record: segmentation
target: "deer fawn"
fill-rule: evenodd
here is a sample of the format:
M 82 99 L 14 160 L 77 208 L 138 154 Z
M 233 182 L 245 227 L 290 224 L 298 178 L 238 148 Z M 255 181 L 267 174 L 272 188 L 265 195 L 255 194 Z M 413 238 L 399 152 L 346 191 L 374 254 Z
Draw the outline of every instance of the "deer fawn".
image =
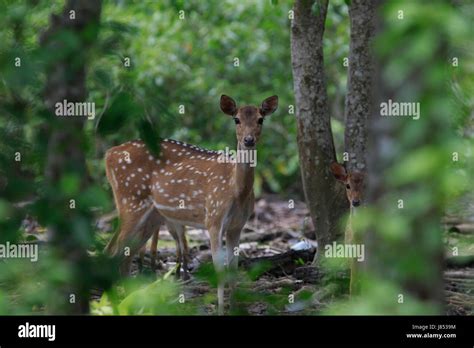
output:
M 128 255 L 134 255 L 150 237 L 164 222 L 168 225 L 178 243 L 182 262 L 186 270 L 185 243 L 184 229 L 186 225 L 209 229 L 212 258 L 217 272 L 223 272 L 226 263 L 229 269 L 236 270 L 238 263 L 238 249 L 241 231 L 254 209 L 254 167 L 249 163 L 234 160 L 222 161 L 222 153 L 207 150 L 177 141 L 165 139 L 161 143 L 159 158 L 154 156 L 146 149 L 142 141 L 133 141 L 109 149 L 106 154 L 106 170 L 108 179 L 112 187 L 121 222 L 121 228 L 108 245 L 107 250 L 111 255 L 116 255 L 127 246 L 131 249 Z M 264 118 L 274 112 L 278 105 L 278 96 L 273 96 L 265 99 L 260 107 L 246 106 L 238 108 L 234 100 L 223 94 L 220 100 L 220 108 L 226 114 L 232 117 L 236 125 L 237 147 L 238 151 L 254 151 L 261 134 Z M 224 305 L 224 281 L 219 279 L 218 290 L 218 313 L 223 315 Z M 122 271 L 127 274 L 132 256 L 127 256 L 122 266 Z M 222 239 L 226 238 L 227 254 L 225 258 Z M 232 280 L 231 289 L 236 285 Z
M 346 195 L 350 205 L 350 212 L 348 221 L 345 232 L 345 244 L 357 244 L 358 240 L 356 236 L 354 235 L 352 227 L 352 219 L 355 214 L 355 207 L 358 207 L 361 203 L 364 184 L 364 174 L 359 172 L 354 172 L 348 173 L 343 165 L 335 162 L 330 165 L 330 170 L 336 179 L 344 184 L 346 188 Z M 357 280 L 355 279 L 357 276 L 357 261 L 353 258 L 350 264 L 351 273 L 350 280 L 350 293 L 351 295 L 357 292 Z

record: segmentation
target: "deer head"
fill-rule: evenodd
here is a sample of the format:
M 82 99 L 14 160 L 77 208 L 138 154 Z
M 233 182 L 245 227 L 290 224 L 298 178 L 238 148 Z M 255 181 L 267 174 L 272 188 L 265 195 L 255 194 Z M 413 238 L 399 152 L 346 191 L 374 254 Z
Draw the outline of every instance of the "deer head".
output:
M 245 106 L 238 108 L 235 102 L 231 97 L 222 94 L 220 101 L 221 110 L 226 114 L 233 117 L 236 127 L 236 133 L 238 144 L 238 149 L 254 149 L 259 139 L 262 129 L 263 122 L 265 117 L 273 113 L 278 108 L 278 98 L 276 95 L 268 98 L 263 101 L 260 107 L 252 106 Z
M 348 173 L 343 165 L 335 162 L 330 165 L 330 169 L 332 173 L 336 179 L 344 184 L 346 188 L 346 194 L 351 206 L 356 207 L 360 205 L 362 200 L 362 195 L 364 183 L 364 174 L 359 172 L 352 172 Z

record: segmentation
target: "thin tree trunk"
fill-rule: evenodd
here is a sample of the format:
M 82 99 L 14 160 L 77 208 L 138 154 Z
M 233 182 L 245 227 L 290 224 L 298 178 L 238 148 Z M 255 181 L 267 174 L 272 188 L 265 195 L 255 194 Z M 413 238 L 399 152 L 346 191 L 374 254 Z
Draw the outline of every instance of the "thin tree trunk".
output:
M 89 178 L 85 162 L 84 125 L 86 117 L 57 117 L 54 113 L 56 103 L 65 100 L 69 102 L 84 102 L 87 95 L 85 80 L 85 66 L 87 49 L 94 39 L 90 34 L 97 31 L 102 3 L 98 0 L 68 0 L 61 15 L 51 15 L 50 27 L 43 34 L 40 41 L 45 53 L 49 54 L 48 77 L 44 91 L 45 104 L 51 115 L 46 126 L 46 131 L 49 136 L 48 155 L 45 171 L 46 183 L 50 190 L 56 190 L 65 175 L 78 175 L 81 179 L 80 185 L 82 190 L 87 186 Z M 91 231 L 81 231 L 82 236 L 78 236 L 79 232 L 74 227 L 74 223 L 85 218 L 79 207 L 70 210 L 68 198 L 63 196 L 61 191 L 56 194 L 51 193 L 47 198 L 53 207 L 61 212 L 62 220 L 51 222 L 48 228 L 52 244 L 56 252 L 69 266 L 73 277 L 72 282 L 63 288 L 64 297 L 51 304 L 49 311 L 55 313 L 89 313 L 89 294 L 90 264 L 84 243 L 84 234 L 89 238 Z M 64 41 L 66 35 L 72 35 L 68 38 L 76 41 L 74 48 L 68 47 Z M 52 52 L 60 53 L 57 58 Z
M 366 173 L 366 167 L 368 120 L 371 113 L 373 102 L 373 63 L 371 46 L 375 31 L 374 24 L 375 4 L 373 0 L 352 0 L 349 8 L 350 24 L 350 42 L 349 65 L 347 84 L 347 92 L 345 102 L 345 129 L 344 140 L 345 152 L 349 155 L 345 164 L 349 173 L 357 172 Z M 352 259 L 351 264 L 351 271 L 350 294 L 354 295 L 360 292 L 360 263 Z M 363 244 L 359 231 L 353 230 L 351 226 L 352 234 L 351 244 Z M 351 219 L 356 219 L 355 215 Z
M 342 237 L 343 233 L 341 219 L 348 210 L 348 204 L 342 188 L 329 173 L 329 166 L 336 158 L 330 121 L 323 56 L 323 36 L 328 4 L 328 0 L 296 0 L 294 4 L 294 17 L 291 27 L 291 49 L 298 132 L 298 144 L 303 186 L 306 199 L 316 231 L 316 236 L 318 243 L 318 250 L 315 261 L 323 255 L 324 246 Z
M 345 128 L 344 141 L 345 151 L 350 155 L 346 164 L 346 169 L 351 172 L 357 171 L 364 172 L 366 168 L 366 151 L 368 118 L 371 112 L 371 107 L 373 103 L 372 98 L 373 63 L 371 45 L 374 33 L 374 11 L 375 5 L 373 0 L 352 0 L 349 8 L 350 24 L 350 43 L 349 66 L 347 85 L 347 92 L 345 102 Z

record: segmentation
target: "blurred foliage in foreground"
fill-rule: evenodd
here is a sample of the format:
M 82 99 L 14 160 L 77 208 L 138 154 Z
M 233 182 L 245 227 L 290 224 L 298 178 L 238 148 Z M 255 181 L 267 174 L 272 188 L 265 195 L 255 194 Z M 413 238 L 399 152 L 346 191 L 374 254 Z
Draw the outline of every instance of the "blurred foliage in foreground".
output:
M 143 125 L 153 126 L 161 137 L 172 137 L 214 149 L 235 145 L 233 123 L 217 109 L 219 96 L 225 92 L 241 103 L 257 103 L 273 93 L 280 96 L 280 110 L 266 123 L 259 151 L 256 185 L 257 193 L 263 188 L 284 194 L 294 187 L 298 174 L 295 124 L 289 107 L 294 103 L 291 72 L 288 11 L 292 5 L 290 1 L 183 1 L 108 1 L 104 2 L 99 36 L 88 59 L 88 101 L 96 103 L 97 119 L 87 122 L 84 134 L 87 165 L 94 184 L 82 193 L 77 187 L 78 177 L 66 174 L 57 188 L 59 197 L 76 196 L 79 209 L 97 214 L 112 210 L 112 198 L 107 192 L 102 157 L 106 148 L 139 136 Z M 384 222 L 382 230 L 388 243 L 397 246 L 412 227 L 410 217 L 422 214 L 426 202 L 433 199 L 447 204 L 467 191 L 474 172 L 472 157 L 474 74 L 472 43 L 472 5 L 463 2 L 456 8 L 438 2 L 428 5 L 422 1 L 391 1 L 384 13 L 388 25 L 378 44 L 379 53 L 394 58 L 383 70 L 397 85 L 418 63 L 426 86 L 446 86 L 444 96 L 429 89 L 421 91 L 414 85 L 400 93 L 403 98 L 422 102 L 424 118 L 441 111 L 449 122 L 443 139 L 430 139 L 426 121 L 399 120 L 406 123 L 399 137 L 400 148 L 408 149 L 422 139 L 427 145 L 405 153 L 387 179 L 394 191 L 394 201 L 398 197 L 397 186 L 420 182 L 428 177 L 430 183 L 408 190 L 412 206 L 401 216 L 391 211 L 361 214 L 361 230 L 375 220 Z M 42 94 L 47 63 L 64 52 L 44 51 L 39 45 L 39 33 L 47 27 L 50 13 L 61 12 L 63 1 L 19 1 L 7 0 L 0 3 L 0 80 L 0 231 L 0 243 L 29 241 L 19 229 L 23 218 L 28 213 L 39 217 L 42 225 L 52 222 L 70 223 L 77 239 L 83 237 L 82 231 L 92 228 L 94 221 L 77 219 L 69 221 L 56 210 L 58 202 L 43 201 L 31 206 L 19 206 L 14 203 L 45 195 L 44 172 L 48 149 L 45 127 L 51 115 L 45 112 Z M 82 241 L 100 266 L 91 277 L 97 286 L 110 287 L 100 301 L 92 305 L 92 314 L 203 314 L 205 305 L 215 301 L 214 292 L 184 306 L 174 306 L 183 290 L 169 279 L 152 280 L 139 277 L 110 288 L 114 266 L 99 257 L 103 242 L 86 237 Z M 52 302 L 62 302 L 59 289 L 73 278 L 72 266 L 60 259 L 56 253 L 40 243 L 40 261 L 36 263 L 20 260 L 0 261 L 0 314 L 45 313 Z M 346 70 L 342 63 L 348 52 L 348 23 L 347 6 L 343 0 L 330 2 L 324 45 L 328 85 L 336 142 L 340 147 L 343 132 L 341 120 L 344 101 Z M 328 314 L 355 313 L 360 314 L 389 313 L 404 314 L 433 313 L 433 309 L 407 298 L 404 306 L 393 305 L 393 296 L 400 291 L 392 282 L 369 278 L 366 287 L 369 291 L 353 304 L 342 302 L 325 310 Z M 310 295 L 303 293 L 292 310 L 303 308 L 314 300 L 338 298 L 347 293 L 347 279 L 339 279 L 338 274 L 348 266 L 337 263 L 326 266 L 328 273 L 321 293 Z M 287 302 L 288 288 L 277 297 L 253 292 L 243 282 L 240 294 L 242 301 L 271 301 L 275 306 L 268 312 L 279 313 Z M 459 58 L 459 66 L 453 70 L 451 61 L 440 64 L 436 50 L 439 35 L 449 42 L 448 55 Z M 426 268 L 412 249 L 414 263 L 397 265 L 400 272 L 415 273 Z M 445 156 L 457 150 L 460 159 L 454 171 Z M 405 12 L 405 21 L 396 20 L 396 13 L 401 7 Z M 203 279 L 212 283 L 213 275 L 204 272 Z M 21 69 L 14 65 L 16 57 L 21 57 Z M 20 164 L 12 159 L 20 152 L 22 158 Z M 74 49 L 75 41 L 71 39 L 68 49 Z M 437 243 L 436 238 L 419 243 Z M 184 10 L 185 19 L 180 20 L 180 10 Z M 126 58 L 130 58 L 130 67 L 125 67 Z M 184 114 L 179 113 L 180 105 L 184 105 Z M 256 278 L 250 273 L 249 282 Z

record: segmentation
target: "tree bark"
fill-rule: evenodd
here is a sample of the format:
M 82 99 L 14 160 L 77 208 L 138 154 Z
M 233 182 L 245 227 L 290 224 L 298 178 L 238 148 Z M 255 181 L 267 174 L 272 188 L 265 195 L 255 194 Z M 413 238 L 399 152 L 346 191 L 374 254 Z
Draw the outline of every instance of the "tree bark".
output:
M 64 313 L 84 314 L 89 312 L 89 293 L 90 265 L 83 239 L 74 228 L 74 222 L 88 217 L 78 209 L 69 209 L 69 199 L 57 191 L 61 178 L 71 173 L 81 177 L 81 190 L 85 189 L 89 181 L 85 160 L 84 127 L 85 117 L 57 117 L 54 113 L 56 103 L 65 100 L 69 102 L 84 102 L 87 95 L 85 82 L 86 74 L 85 66 L 87 49 L 96 37 L 90 33 L 97 33 L 102 3 L 98 0 L 67 0 L 61 15 L 51 15 L 50 27 L 41 35 L 40 42 L 49 59 L 47 70 L 48 77 L 44 91 L 45 106 L 51 115 L 45 130 L 49 137 L 45 178 L 49 194 L 46 198 L 54 209 L 61 211 L 62 220 L 51 221 L 48 227 L 52 244 L 56 252 L 68 265 L 73 275 L 72 282 L 63 288 L 64 298 L 55 300 L 47 309 L 55 314 Z M 72 49 L 64 41 L 67 36 L 76 43 Z M 91 231 L 80 231 L 90 238 Z M 74 294 L 75 301 L 69 301 Z M 57 51 L 57 55 L 51 53 Z
M 341 219 L 348 210 L 348 203 L 342 188 L 329 172 L 329 167 L 332 162 L 336 161 L 336 157 L 330 120 L 323 55 L 323 36 L 328 4 L 328 0 L 296 0 L 293 7 L 294 15 L 291 26 L 291 50 L 298 132 L 297 137 L 303 185 L 305 196 L 315 228 L 318 245 L 318 251 L 315 258 L 315 262 L 322 257 L 324 246 L 342 237 L 343 233 Z
M 375 5 L 373 0 L 352 0 L 349 8 L 350 24 L 350 47 L 347 86 L 347 92 L 345 102 L 345 126 L 344 143 L 345 151 L 349 156 L 346 167 L 349 172 L 359 171 L 364 172 L 366 168 L 366 155 L 367 133 L 368 118 L 371 112 L 372 100 L 372 95 L 373 65 L 371 45 L 374 33 L 374 11 Z
M 350 41 L 349 64 L 347 83 L 347 92 L 345 102 L 345 119 L 344 150 L 348 157 L 345 162 L 346 170 L 350 173 L 357 172 L 366 173 L 366 167 L 368 121 L 373 103 L 373 63 L 371 46 L 375 29 L 374 24 L 375 4 L 373 0 L 352 0 L 349 8 L 350 24 Z M 360 292 L 360 265 L 355 260 L 351 260 L 351 271 L 350 294 L 355 295 Z M 352 244 L 359 244 L 363 242 L 359 232 L 352 230 Z M 355 220 L 355 215 L 350 218 Z

